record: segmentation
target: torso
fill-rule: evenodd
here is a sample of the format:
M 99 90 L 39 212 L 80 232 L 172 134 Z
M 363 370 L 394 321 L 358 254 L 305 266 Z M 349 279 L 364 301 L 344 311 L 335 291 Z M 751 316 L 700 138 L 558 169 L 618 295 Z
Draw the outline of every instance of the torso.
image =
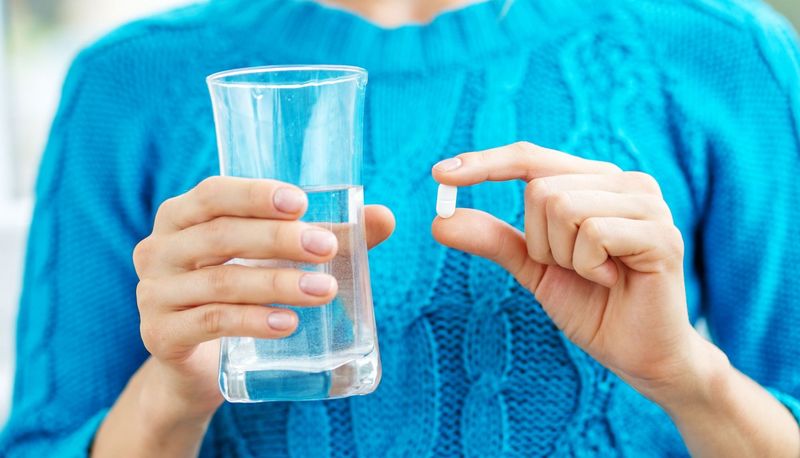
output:
M 647 171 L 665 184 L 664 193 L 682 232 L 692 233 L 696 224 L 692 181 L 683 168 L 685 150 L 672 131 L 666 76 L 658 72 L 650 51 L 621 15 L 593 28 L 577 30 L 571 35 L 530 45 L 466 68 L 447 68 L 422 74 L 379 72 L 370 75 L 366 110 L 364 183 L 366 202 L 386 204 L 396 214 L 397 228 L 392 238 L 370 254 L 370 267 L 383 367 L 382 386 L 372 395 L 334 401 L 223 406 L 214 423 L 204 453 L 225 456 L 479 456 L 588 455 L 618 450 L 621 442 L 632 441 L 626 431 L 637 423 L 633 412 L 675 444 L 676 433 L 664 414 L 563 338 L 531 295 L 496 264 L 439 246 L 431 237 L 429 226 L 434 216 L 436 185 L 430 177 L 430 167 L 441 158 L 524 140 L 598 160 L 611 161 L 626 169 Z M 163 199 L 218 171 L 207 95 L 199 91 L 185 103 L 185 116 L 204 121 L 175 126 L 170 139 L 194 152 L 183 166 L 184 174 L 163 187 Z M 522 228 L 524 182 L 483 184 L 460 192 L 458 205 L 479 208 Z M 247 56 L 214 62 L 214 70 L 252 65 L 291 63 L 265 56 Z M 697 287 L 697 274 L 689 256 L 686 273 L 689 290 Z M 690 313 L 697 316 L 697 295 L 690 292 Z M 689 238 L 686 253 L 694 251 Z

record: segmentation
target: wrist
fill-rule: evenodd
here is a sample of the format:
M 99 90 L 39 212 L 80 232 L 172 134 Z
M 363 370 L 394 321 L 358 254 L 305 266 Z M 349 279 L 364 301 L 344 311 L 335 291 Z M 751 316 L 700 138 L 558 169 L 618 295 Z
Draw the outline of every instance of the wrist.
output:
M 210 422 L 213 412 L 199 413 L 187 408 L 188 404 L 171 394 L 168 388 L 169 382 L 160 370 L 157 361 L 151 358 L 136 372 L 102 423 L 93 441 L 91 452 L 91 456 L 161 456 L 188 457 L 197 456 L 203 438 Z
M 694 333 L 682 364 L 674 376 L 660 381 L 642 392 L 646 396 L 658 404 L 669 414 L 673 417 L 689 410 L 695 411 L 713 406 L 714 400 L 725 393 L 728 385 L 734 374 L 733 368 L 724 352 L 698 334 Z
M 143 412 L 144 427 L 157 434 L 168 435 L 177 431 L 205 431 L 217 407 L 209 408 L 201 406 L 184 396 L 181 390 L 175 388 L 169 368 L 165 367 L 157 359 L 151 358 L 145 364 L 146 369 L 143 374 L 142 388 L 139 392 L 138 402 L 140 406 L 139 412 Z

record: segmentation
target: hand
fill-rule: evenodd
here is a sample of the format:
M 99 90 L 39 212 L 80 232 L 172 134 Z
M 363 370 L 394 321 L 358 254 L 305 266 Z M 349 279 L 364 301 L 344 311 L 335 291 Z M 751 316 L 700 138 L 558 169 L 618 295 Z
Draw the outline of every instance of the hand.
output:
M 152 234 L 138 244 L 134 252 L 134 264 L 140 279 L 137 292 L 143 342 L 153 356 L 148 363 L 158 367 L 159 383 L 166 392 L 159 399 L 177 403 L 178 416 L 209 418 L 223 400 L 217 385 L 219 349 L 218 337 L 241 336 L 270 339 L 290 336 L 297 324 L 297 317 L 292 311 L 262 305 L 270 303 L 316 306 L 330 302 L 337 293 L 336 280 L 330 275 L 287 268 L 258 268 L 223 264 L 233 258 L 274 259 L 313 263 L 327 262 L 336 255 L 338 242 L 333 233 L 308 223 L 298 221 L 307 208 L 307 197 L 300 189 L 288 184 L 270 180 L 256 180 L 213 176 L 185 194 L 165 201 L 158 210 Z M 385 207 L 369 206 L 364 210 L 368 245 L 373 246 L 387 238 L 394 229 L 394 216 Z
M 528 183 L 525 196 L 525 234 L 484 212 L 459 208 L 451 219 L 435 219 L 432 229 L 434 237 L 445 245 L 491 259 L 507 269 L 519 282 L 533 293 L 546 312 L 567 337 L 608 368 L 646 395 L 659 398 L 665 389 L 683 391 L 697 380 L 692 377 L 702 370 L 699 354 L 706 354 L 707 345 L 691 326 L 688 318 L 683 277 L 683 242 L 655 180 L 644 173 L 622 171 L 613 164 L 587 160 L 524 143 L 481 152 L 463 154 L 434 166 L 433 176 L 440 183 L 456 186 L 468 186 L 487 181 L 524 180 Z

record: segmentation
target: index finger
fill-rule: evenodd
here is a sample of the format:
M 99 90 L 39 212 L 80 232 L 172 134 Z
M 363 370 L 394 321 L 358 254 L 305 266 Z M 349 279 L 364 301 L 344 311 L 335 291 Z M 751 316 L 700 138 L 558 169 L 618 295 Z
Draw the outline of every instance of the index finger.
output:
M 519 142 L 510 145 L 478 152 L 464 153 L 436 164 L 432 171 L 434 179 L 439 183 L 452 186 L 468 186 L 488 181 L 505 181 L 518 179 L 529 181 L 538 178 L 566 174 L 603 174 L 619 172 L 620 168 L 610 163 L 585 159 L 562 152 L 537 146 L 526 142 Z
M 167 200 L 160 207 L 156 215 L 153 233 L 174 232 L 224 216 L 294 220 L 302 216 L 308 205 L 307 196 L 301 189 L 290 184 L 273 180 L 215 176 L 204 180 L 191 190 L 179 196 Z

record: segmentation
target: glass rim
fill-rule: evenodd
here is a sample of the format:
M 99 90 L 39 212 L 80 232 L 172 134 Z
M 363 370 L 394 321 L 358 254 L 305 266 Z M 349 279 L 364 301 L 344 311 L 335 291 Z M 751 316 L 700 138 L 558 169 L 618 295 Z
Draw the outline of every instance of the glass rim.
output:
M 369 73 L 363 68 L 347 65 L 270 65 L 264 66 L 247 67 L 227 70 L 214 73 L 206 77 L 207 84 L 211 86 L 252 88 L 283 89 L 301 88 L 337 84 L 360 79 L 365 79 Z M 319 80 L 304 82 L 271 83 L 267 82 L 226 81 L 227 78 L 247 75 L 258 74 L 290 72 L 301 72 L 303 71 L 322 71 L 339 72 L 340 74 Z

